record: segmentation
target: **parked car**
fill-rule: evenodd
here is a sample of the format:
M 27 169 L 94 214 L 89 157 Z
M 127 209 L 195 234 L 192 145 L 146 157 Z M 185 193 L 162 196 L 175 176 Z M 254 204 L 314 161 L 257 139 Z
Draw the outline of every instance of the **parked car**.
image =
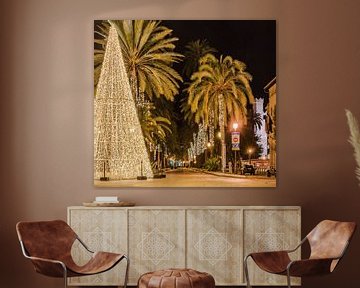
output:
M 273 167 L 271 167 L 266 171 L 267 177 L 275 176 L 276 178 L 276 169 Z
M 244 175 L 248 174 L 253 175 L 255 175 L 255 167 L 253 165 L 249 164 L 245 164 L 243 168 L 243 171 L 242 171 Z

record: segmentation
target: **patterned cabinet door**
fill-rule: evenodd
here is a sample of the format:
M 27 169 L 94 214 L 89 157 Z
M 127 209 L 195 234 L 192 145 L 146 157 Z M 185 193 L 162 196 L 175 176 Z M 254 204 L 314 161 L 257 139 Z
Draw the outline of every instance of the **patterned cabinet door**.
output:
M 261 209 L 257 210 L 244 210 L 244 243 L 244 254 L 246 255 L 252 252 L 270 251 L 292 249 L 296 247 L 301 241 L 300 220 L 301 220 L 300 209 L 278 209 L 274 210 L 270 209 Z M 286 276 L 281 276 L 267 273 L 258 268 L 252 259 L 248 259 L 250 283 L 253 285 L 287 285 Z M 291 256 L 292 259 L 300 259 L 301 253 L 300 249 Z M 299 278 L 292 278 L 291 280 L 293 285 L 300 285 L 301 283 Z
M 242 262 L 243 257 L 242 248 L 242 233 L 242 210 L 219 210 L 221 209 L 211 210 L 207 209 L 205 210 L 187 210 L 187 267 L 200 271 L 207 272 L 213 275 L 217 285 L 238 285 L 242 283 Z
M 94 251 L 102 251 L 119 253 L 123 253 L 127 254 L 127 217 L 125 209 L 107 209 L 101 208 L 99 209 L 70 209 L 68 216 L 69 224 L 89 248 Z M 109 285 L 122 285 L 124 280 L 126 261 L 122 261 L 116 266 L 107 272 L 91 276 L 69 278 L 69 285 L 94 285 L 98 286 Z M 71 252 L 76 263 L 85 264 L 89 258 L 89 253 L 76 241 Z
M 130 284 L 136 285 L 140 275 L 146 272 L 168 268 L 185 268 L 185 210 L 147 209 L 135 210 L 129 210 L 129 254 L 131 261 L 129 280 Z

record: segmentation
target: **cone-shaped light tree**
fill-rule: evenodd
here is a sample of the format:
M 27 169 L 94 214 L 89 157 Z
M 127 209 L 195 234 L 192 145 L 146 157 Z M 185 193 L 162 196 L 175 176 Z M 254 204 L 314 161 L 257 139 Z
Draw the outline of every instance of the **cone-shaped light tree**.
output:
M 114 180 L 133 179 L 141 175 L 149 177 L 153 177 L 153 173 L 151 167 L 150 162 L 138 116 L 134 99 L 132 95 L 130 86 L 124 63 L 116 29 L 111 25 L 103 62 L 95 97 L 94 114 L 94 174 L 96 180 L 103 176 L 104 164 L 107 176 Z

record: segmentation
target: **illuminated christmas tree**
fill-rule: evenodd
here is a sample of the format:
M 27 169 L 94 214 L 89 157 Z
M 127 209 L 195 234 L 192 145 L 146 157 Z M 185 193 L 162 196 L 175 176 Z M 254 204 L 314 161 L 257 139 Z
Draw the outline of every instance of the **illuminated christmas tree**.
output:
M 149 177 L 153 177 L 151 166 L 137 112 L 135 102 L 131 90 L 122 55 L 121 49 L 116 30 L 112 25 L 110 29 L 100 76 L 96 92 L 94 108 L 94 176 L 96 180 L 103 176 L 105 166 L 106 174 L 111 180 L 134 179 L 139 175 L 143 175 Z

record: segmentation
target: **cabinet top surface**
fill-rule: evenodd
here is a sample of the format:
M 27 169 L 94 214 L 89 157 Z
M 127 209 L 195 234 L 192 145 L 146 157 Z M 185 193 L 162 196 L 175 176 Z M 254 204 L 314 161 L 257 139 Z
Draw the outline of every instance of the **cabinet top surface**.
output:
M 231 210 L 245 209 L 247 210 L 268 209 L 291 210 L 301 210 L 301 206 L 144 206 L 122 207 L 95 207 L 75 206 L 69 206 L 68 209 L 115 209 L 148 210 L 156 209 L 173 210 L 190 210 L 192 209 L 197 210 L 208 209 Z

